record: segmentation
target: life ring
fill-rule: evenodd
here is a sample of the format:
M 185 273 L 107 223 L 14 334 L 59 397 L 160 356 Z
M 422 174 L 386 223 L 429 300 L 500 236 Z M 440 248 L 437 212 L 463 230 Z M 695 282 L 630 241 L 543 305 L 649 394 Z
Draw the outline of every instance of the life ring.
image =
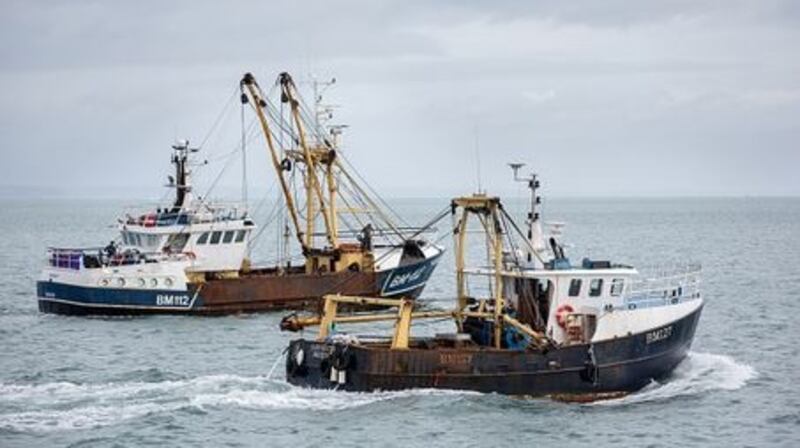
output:
M 566 327 L 566 319 L 568 315 L 573 313 L 574 311 L 573 307 L 568 304 L 564 304 L 559 307 L 556 312 L 556 319 L 557 323 L 562 329 Z

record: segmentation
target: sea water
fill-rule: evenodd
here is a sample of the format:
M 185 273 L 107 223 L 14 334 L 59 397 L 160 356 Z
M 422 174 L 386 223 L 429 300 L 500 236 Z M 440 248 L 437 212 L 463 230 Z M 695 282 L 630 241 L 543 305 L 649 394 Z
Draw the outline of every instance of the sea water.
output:
M 48 246 L 102 245 L 115 236 L 114 224 L 122 205 L 119 201 L 1 201 L 0 211 L 0 446 L 396 446 L 400 447 L 455 446 L 800 446 L 800 349 L 800 199 L 673 199 L 553 199 L 545 202 L 544 219 L 567 222 L 564 238 L 574 263 L 585 255 L 642 266 L 688 260 L 702 263 L 705 306 L 690 355 L 667 380 L 620 399 L 581 404 L 455 391 L 426 390 L 368 393 L 308 390 L 289 386 L 284 380 L 282 356 L 288 341 L 299 335 L 278 332 L 281 313 L 210 318 L 175 316 L 124 318 L 84 318 L 39 314 L 34 285 Z M 454 290 L 451 242 L 448 219 L 437 226 L 448 250 L 422 298 L 432 307 L 449 306 Z M 421 223 L 447 205 L 447 199 L 392 200 L 395 210 L 411 223 Z M 278 232 L 267 229 L 254 249 L 254 258 L 270 259 Z M 418 332 L 448 331 L 447 321 L 422 324 Z M 512 203 L 519 214 L 522 202 Z

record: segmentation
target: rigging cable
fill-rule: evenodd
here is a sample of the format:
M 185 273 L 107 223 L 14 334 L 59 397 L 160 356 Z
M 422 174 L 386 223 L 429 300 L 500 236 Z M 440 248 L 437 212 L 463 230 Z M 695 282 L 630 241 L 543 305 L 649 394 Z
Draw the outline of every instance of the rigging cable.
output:
M 238 88 L 238 84 L 234 89 L 231 95 L 225 103 L 222 109 L 216 118 L 211 127 L 201 142 L 198 148 L 203 148 L 226 114 L 228 108 L 232 102 L 237 96 Z

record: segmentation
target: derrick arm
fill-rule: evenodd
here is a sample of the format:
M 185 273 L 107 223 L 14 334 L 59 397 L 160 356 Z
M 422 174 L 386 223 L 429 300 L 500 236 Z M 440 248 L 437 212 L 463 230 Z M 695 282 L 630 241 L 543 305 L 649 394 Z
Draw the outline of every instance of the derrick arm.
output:
M 260 88 L 253 75 L 249 73 L 246 73 L 240 83 L 240 88 L 242 92 L 242 102 L 246 102 L 250 104 L 255 111 L 261 125 L 262 131 L 265 137 L 272 163 L 278 177 L 290 214 L 299 241 L 304 253 L 309 249 L 303 238 L 304 233 L 300 225 L 298 214 L 279 158 L 278 153 L 273 142 L 272 133 L 265 115 L 263 109 L 267 104 Z
M 326 234 L 328 241 L 332 247 L 336 247 L 336 242 L 335 231 L 332 224 L 334 218 L 331 214 L 326 205 L 326 200 L 316 174 L 316 163 L 307 142 L 305 131 L 299 112 L 299 103 L 295 97 L 294 92 L 296 88 L 290 75 L 284 72 L 279 76 L 279 80 L 282 90 L 282 98 L 289 102 L 297 130 L 300 144 L 302 148 L 305 161 L 307 168 L 307 175 L 311 188 L 318 198 L 321 213 L 323 217 L 326 228 Z M 307 216 L 307 220 L 313 220 L 313 216 Z M 307 200 L 311 201 L 310 194 Z M 312 237 L 309 233 L 308 238 Z

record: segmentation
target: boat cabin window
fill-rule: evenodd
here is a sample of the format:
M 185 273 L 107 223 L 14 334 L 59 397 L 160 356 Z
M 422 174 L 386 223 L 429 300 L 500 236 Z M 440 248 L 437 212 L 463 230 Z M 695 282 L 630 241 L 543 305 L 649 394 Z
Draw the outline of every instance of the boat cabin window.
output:
M 209 236 L 209 232 L 204 232 L 199 236 L 196 244 L 200 245 L 205 244 L 207 243 Z
M 157 235 L 145 235 L 147 243 L 147 246 L 153 248 L 158 246 L 160 242 L 160 237 Z
M 246 233 L 246 231 L 244 230 L 239 230 L 237 233 L 235 241 L 236 243 L 240 243 L 244 241 Z
M 601 279 L 592 279 L 590 284 L 589 295 L 591 297 L 597 297 L 601 295 L 603 286 L 603 280 Z
M 129 243 L 128 236 L 128 232 L 121 232 L 121 235 L 123 242 L 124 245 L 132 245 Z
M 610 292 L 611 296 L 618 296 L 622 294 L 624 287 L 624 279 L 617 278 L 612 280 L 612 282 Z
M 235 233 L 234 231 L 226 231 L 224 235 L 223 242 L 223 243 L 227 244 L 232 242 L 234 237 Z
M 187 243 L 189 238 L 189 234 L 185 233 L 179 233 L 177 234 L 173 234 L 169 236 L 165 249 L 166 251 L 176 253 L 182 252 Z
M 582 283 L 582 279 L 572 279 L 570 283 L 568 295 L 569 294 L 570 297 L 578 297 L 580 294 L 581 287 Z
M 210 244 L 219 244 L 222 234 L 222 232 L 220 231 L 214 231 L 211 236 L 211 239 Z

